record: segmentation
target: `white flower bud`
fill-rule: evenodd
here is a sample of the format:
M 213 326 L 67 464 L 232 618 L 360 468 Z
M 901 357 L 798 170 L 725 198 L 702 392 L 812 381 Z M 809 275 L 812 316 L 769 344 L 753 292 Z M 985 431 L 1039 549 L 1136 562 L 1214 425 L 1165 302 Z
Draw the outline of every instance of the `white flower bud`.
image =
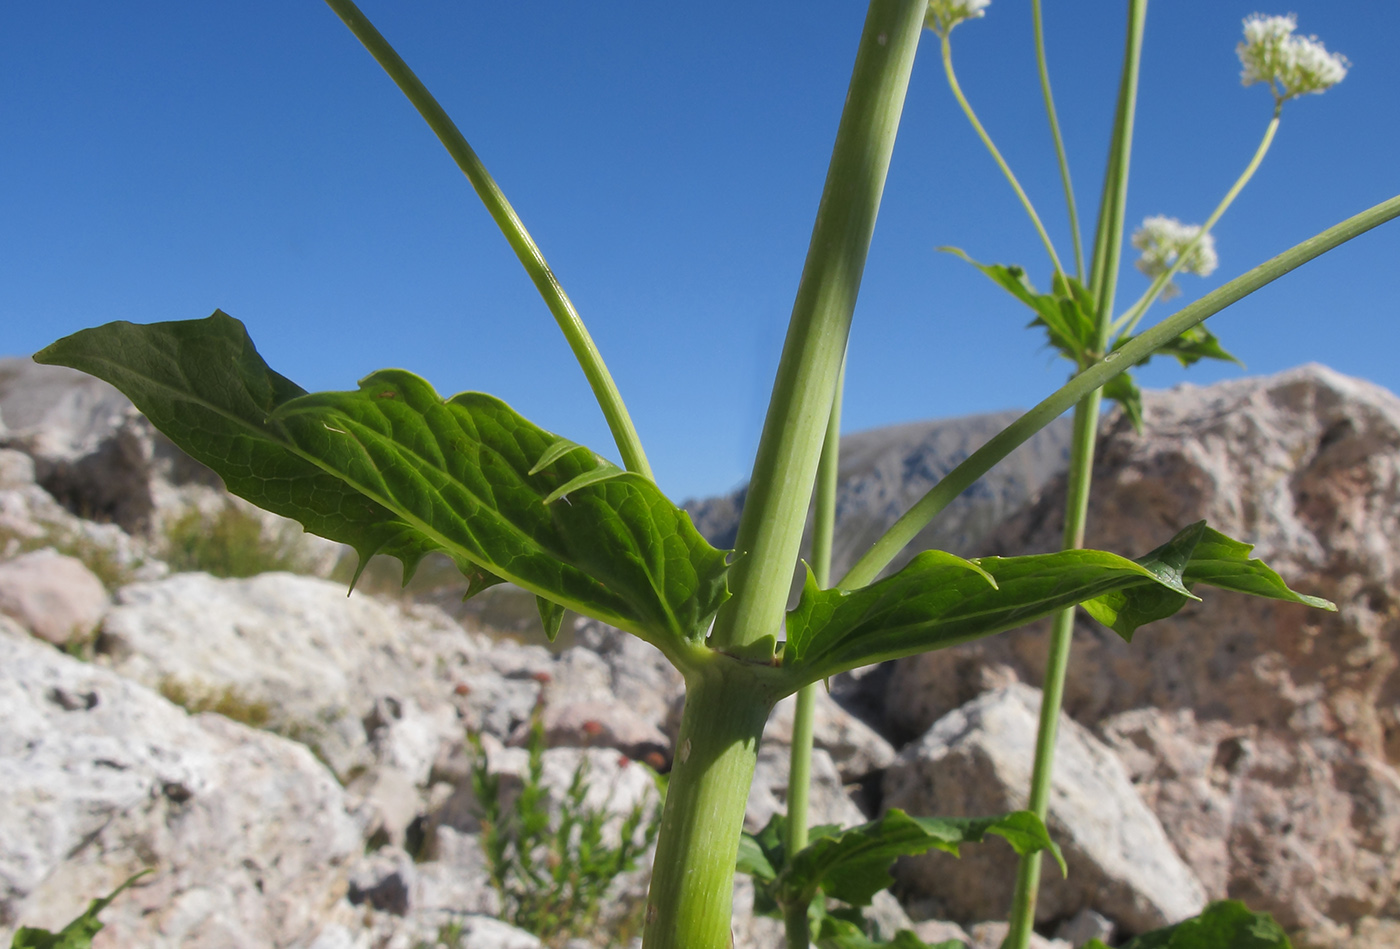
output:
M 1136 264 L 1137 268 L 1151 279 L 1168 271 L 1177 261 L 1201 232 L 1200 225 L 1185 225 L 1176 219 L 1160 215 L 1144 219 L 1142 226 L 1132 234 L 1131 243 L 1142 254 Z M 1213 235 L 1207 233 L 1185 257 L 1178 270 L 1206 277 L 1216 269 L 1218 262 Z M 1175 295 L 1180 291 L 1173 282 L 1168 282 L 1162 295 L 1165 300 Z
M 941 36 L 946 36 L 953 26 L 966 19 L 983 17 L 985 8 L 990 4 L 991 0 L 930 0 L 925 19 L 926 27 L 933 30 Z
M 1245 86 L 1263 82 L 1270 85 L 1280 101 L 1309 93 L 1320 93 L 1341 81 L 1348 71 L 1349 61 L 1341 54 L 1329 53 L 1318 38 L 1293 35 L 1297 25 L 1295 15 L 1271 16 L 1255 14 L 1244 21 L 1244 41 L 1237 45 L 1237 53 L 1243 67 L 1241 78 Z

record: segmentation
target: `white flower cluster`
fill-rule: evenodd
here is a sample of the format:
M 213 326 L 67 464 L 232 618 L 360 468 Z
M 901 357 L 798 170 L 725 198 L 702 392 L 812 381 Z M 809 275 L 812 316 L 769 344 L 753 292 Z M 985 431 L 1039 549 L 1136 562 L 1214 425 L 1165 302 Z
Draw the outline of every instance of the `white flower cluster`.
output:
M 926 27 L 933 30 L 941 36 L 945 36 L 958 23 L 966 19 L 983 17 L 985 8 L 990 4 L 991 0 L 930 0 L 925 19 Z
M 1259 82 L 1269 84 L 1280 101 L 1309 93 L 1320 93 L 1341 81 L 1348 71 L 1349 61 L 1341 54 L 1329 53 L 1318 38 L 1293 35 L 1298 23 L 1294 15 L 1272 16 L 1255 14 L 1244 21 L 1244 41 L 1237 45 L 1237 53 L 1243 67 L 1241 78 L 1245 87 Z
M 1177 219 L 1159 215 L 1144 219 L 1142 226 L 1132 234 L 1131 243 L 1142 254 L 1136 264 L 1137 268 L 1150 278 L 1155 278 L 1169 270 L 1186 253 L 1179 270 L 1206 277 L 1216 269 L 1218 262 L 1213 235 L 1207 234 L 1187 253 L 1188 247 L 1202 234 L 1200 225 L 1184 225 Z M 1163 292 L 1163 299 L 1169 298 L 1180 291 L 1173 283 L 1169 282 Z

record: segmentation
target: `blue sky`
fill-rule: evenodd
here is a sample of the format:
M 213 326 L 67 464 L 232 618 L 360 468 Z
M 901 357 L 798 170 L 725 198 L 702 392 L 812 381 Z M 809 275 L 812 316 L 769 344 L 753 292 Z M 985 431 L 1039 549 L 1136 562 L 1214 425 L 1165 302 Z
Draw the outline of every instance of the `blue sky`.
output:
M 243 320 L 271 365 L 310 390 L 347 388 L 372 369 L 395 365 L 422 373 L 444 394 L 470 388 L 496 393 L 538 423 L 616 458 L 605 425 L 550 317 L 463 178 L 401 95 L 328 9 L 316 0 L 124 4 L 54 1 L 0 9 L 0 354 L 30 353 L 65 333 L 118 318 L 140 322 L 203 317 L 218 307 Z M 511 0 L 365 0 L 362 6 L 449 110 L 530 227 L 599 343 L 635 418 L 662 487 L 676 499 L 725 491 L 748 476 L 865 9 L 855 2 L 660 4 Z M 1270 116 L 1270 95 L 1241 85 L 1234 50 L 1244 15 L 1288 12 L 1355 64 L 1350 77 L 1329 93 L 1289 103 L 1273 153 L 1216 231 L 1222 266 L 1211 279 L 1184 278 L 1185 302 L 1330 224 L 1400 192 L 1399 3 L 1292 0 L 1283 9 L 1225 0 L 1182 0 L 1150 6 L 1128 220 L 1159 213 L 1202 221 L 1248 160 Z M 935 36 L 924 36 L 853 330 L 844 429 L 1032 405 L 1063 381 L 1066 371 L 1023 326 L 1029 316 L 976 272 L 933 247 L 955 243 L 982 260 L 1022 264 L 1044 285 L 1049 265 L 1024 216 L 955 106 L 942 75 Z M 1212 319 L 1212 329 L 1257 374 L 1316 360 L 1400 390 L 1400 305 L 1395 291 L 1400 225 L 1388 224 Z M 985 18 L 956 28 L 953 51 L 963 87 L 1046 219 L 1063 256 L 1071 251 L 1034 68 L 1027 2 L 994 0 Z M 1126 4 L 1045 0 L 1050 63 L 1083 217 L 1092 220 L 1111 115 Z M 1144 385 L 1201 384 L 1240 373 L 1231 366 L 1179 369 L 1164 363 L 1141 374 Z M 1125 263 L 1122 304 L 1146 285 Z

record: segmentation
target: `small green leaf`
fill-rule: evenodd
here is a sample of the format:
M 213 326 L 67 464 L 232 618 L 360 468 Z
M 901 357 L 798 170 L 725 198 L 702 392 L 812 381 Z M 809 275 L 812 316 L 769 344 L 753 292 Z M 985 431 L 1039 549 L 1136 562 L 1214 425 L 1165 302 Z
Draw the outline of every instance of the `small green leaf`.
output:
M 1152 355 L 1172 356 L 1184 367 L 1188 367 L 1203 359 L 1210 359 L 1235 363 L 1243 368 L 1244 364 L 1236 357 L 1224 349 L 1215 335 L 1203 325 L 1197 325 L 1186 330 L 1178 337 L 1157 350 Z M 1114 346 L 1115 350 L 1127 344 L 1133 337 L 1124 336 L 1118 339 Z M 1137 365 L 1144 365 L 1153 357 L 1149 356 L 1141 360 Z
M 1017 626 L 1077 603 L 1129 641 L 1137 626 L 1171 615 L 1196 596 L 1191 592 L 1195 583 L 1334 610 L 1330 601 L 1293 592 L 1265 563 L 1247 558 L 1251 547 L 1220 534 L 1199 521 L 1136 562 L 1103 551 L 1079 550 L 1011 558 L 983 558 L 969 562 L 938 551 L 923 552 L 895 575 L 855 591 L 819 590 L 809 577 L 797 607 L 788 615 L 783 667 L 791 673 L 791 688 L 858 666 L 949 646 Z
M 956 255 L 982 272 L 1036 314 L 1030 325 L 1040 325 L 1046 329 L 1050 345 L 1072 362 L 1081 365 L 1086 354 L 1094 347 L 1096 339 L 1095 307 L 1090 292 L 1075 278 L 1055 276 L 1054 294 L 1041 294 L 1031 285 L 1023 269 L 1015 265 L 983 264 L 972 258 L 959 248 L 943 245 L 936 250 Z
M 178 446 L 220 474 L 231 491 L 269 510 L 300 520 L 309 531 L 352 545 L 364 559 L 377 552 L 400 557 L 407 575 L 427 551 L 442 550 L 460 565 L 471 564 L 468 593 L 481 590 L 493 578 L 514 583 L 552 602 L 604 620 L 649 640 L 674 657 L 683 642 L 698 643 L 727 595 L 725 554 L 705 543 L 688 518 L 646 478 L 625 472 L 531 424 L 498 399 L 466 392 L 445 403 L 424 380 L 399 369 L 366 376 L 357 391 L 309 395 L 265 365 L 239 322 L 219 312 L 205 320 L 147 325 L 115 323 L 69 336 L 45 349 L 35 359 L 85 370 L 116 385 Z
M 554 642 L 557 637 L 565 611 L 565 608 L 541 596 L 536 596 L 536 604 L 546 636 L 550 642 Z
M 1119 949 L 1291 949 L 1291 944 L 1281 926 L 1268 913 L 1252 913 L 1241 901 L 1225 900 L 1209 904 L 1200 915 L 1173 925 L 1137 936 L 1122 945 Z
M 874 894 L 894 883 L 888 871 L 898 857 L 922 854 L 934 848 L 957 855 L 962 844 L 981 842 L 988 833 L 1002 836 L 1021 855 L 1043 850 L 1051 851 L 1064 870 L 1063 857 L 1034 813 L 1023 811 L 997 817 L 977 818 L 915 818 L 893 808 L 879 818 L 861 826 L 814 840 L 793 858 L 778 879 L 782 902 L 788 906 L 814 898 L 819 888 L 828 896 L 856 906 L 868 905 Z
M 759 881 L 770 882 L 776 879 L 776 871 L 764 849 L 753 835 L 744 832 L 741 836 L 737 859 L 736 871 L 750 875 Z
M 1141 434 L 1143 427 L 1142 395 L 1130 372 L 1125 370 L 1108 381 L 1101 390 L 1103 397 L 1115 401 L 1120 405 L 1130 421 L 1136 433 Z
M 154 871 L 145 869 L 130 877 L 105 897 L 92 900 L 87 910 L 56 934 L 39 928 L 21 927 L 13 937 L 11 949 L 90 949 L 93 936 L 105 927 L 97 917 L 116 897 L 142 877 Z
M 1232 591 L 1303 604 L 1335 612 L 1336 606 L 1326 599 L 1299 594 L 1289 588 L 1279 575 L 1260 560 L 1248 558 L 1253 546 L 1224 536 L 1201 521 L 1186 527 L 1167 543 L 1136 561 L 1158 577 L 1159 586 L 1110 591 L 1083 603 L 1086 612 L 1130 641 L 1135 630 L 1142 625 L 1172 615 L 1190 599 L 1200 599 L 1191 592 L 1197 583 Z
M 1012 558 L 985 558 L 971 562 L 940 551 L 924 551 L 894 575 L 855 591 L 819 590 L 809 576 L 797 607 L 787 616 L 783 667 L 793 673 L 796 684 L 817 680 L 857 666 L 950 646 L 1017 626 L 1121 586 L 1156 580 L 1148 570 L 1125 558 L 1099 551 L 1069 551 Z

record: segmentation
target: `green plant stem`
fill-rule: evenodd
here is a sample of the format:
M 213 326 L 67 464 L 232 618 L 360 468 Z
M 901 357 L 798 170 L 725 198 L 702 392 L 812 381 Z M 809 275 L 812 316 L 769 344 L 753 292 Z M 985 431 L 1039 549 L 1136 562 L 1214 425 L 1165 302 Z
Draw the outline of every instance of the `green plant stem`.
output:
M 1197 248 L 1256 172 L 1270 148 L 1279 125 L 1281 102 L 1276 102 L 1275 110 L 1262 139 L 1249 164 L 1202 226 L 1199 233 L 1178 256 L 1170 267 L 1155 278 L 1141 297 L 1112 324 L 1111 332 L 1115 335 L 1121 332 L 1131 334 L 1148 308 L 1161 294 L 1171 279 L 1192 255 Z
M 786 602 L 851 320 L 927 5 L 919 0 L 871 0 L 826 181 L 762 433 L 735 545 L 742 555 L 729 574 L 733 596 L 718 613 L 711 642 L 721 650 L 741 647 L 780 633 Z
M 757 743 L 778 694 L 738 662 L 713 652 L 708 663 L 694 665 L 686 676 L 687 692 L 673 769 L 670 775 L 645 913 L 644 949 L 727 949 L 731 943 L 732 888 L 739 839 L 756 759 Z
M 1090 289 L 1096 302 L 1097 354 L 1105 351 L 1122 250 L 1122 237 L 1135 118 L 1135 110 L 1146 16 L 1147 0 L 1129 0 L 1124 54 L 1114 120 L 1099 209 L 1091 264 Z
M 1076 203 L 1068 162 L 1052 93 L 1045 50 L 1041 5 L 1040 0 L 1032 0 L 1032 16 L 1039 76 L 1049 124 L 1055 148 L 1060 175 L 1065 193 L 1069 226 L 1071 230 L 1076 267 L 1076 275 L 1082 282 L 1084 278 L 1084 262 L 1081 236 Z
M 1092 391 L 1216 313 L 1320 255 L 1400 215 L 1400 196 L 1396 196 L 1353 216 L 1296 245 L 1225 284 L 1158 323 L 1094 365 L 1075 375 L 1069 382 L 1011 424 L 953 469 L 872 545 L 837 584 L 840 589 L 854 589 L 872 582 L 897 554 L 953 500 L 1011 452 Z
M 1107 349 L 1121 253 L 1147 0 L 1129 0 L 1124 56 L 1105 181 L 1112 184 L 1104 189 L 1096 230 L 1095 340 L 1088 361 L 1096 362 Z M 1043 821 L 1047 819 L 1058 723 L 1071 648 L 1075 607 L 1062 610 L 1053 622 L 1044 681 L 1028 807 Z M 1062 549 L 1078 549 L 1083 547 L 1101 404 L 1101 389 L 1091 390 L 1075 406 Z M 1027 949 L 1033 929 L 1042 864 L 1039 852 L 1020 857 L 1005 949 Z
M 845 369 L 842 363 L 819 464 L 816 491 L 812 548 L 812 568 L 818 587 L 829 587 L 834 536 L 836 497 L 839 480 L 839 453 L 841 408 Z M 808 809 L 810 786 L 814 708 L 818 683 L 810 683 L 796 692 L 791 742 L 787 805 L 787 830 L 786 853 L 795 854 L 807 845 L 809 825 Z M 807 905 L 792 905 L 784 908 L 787 949 L 807 949 L 810 944 L 810 923 Z
M 976 132 L 1007 180 L 1029 216 L 1051 260 L 1056 273 L 1064 276 L 1064 269 L 1037 212 L 1016 177 L 988 134 L 960 88 L 952 63 L 950 42 L 948 34 L 941 34 L 940 39 L 942 60 L 947 80 L 956 100 Z
M 579 314 L 545 260 L 539 248 L 491 175 L 449 116 L 383 36 L 351 0 L 325 0 L 330 7 L 373 56 L 424 119 L 472 185 L 516 255 L 554 317 L 583 372 L 604 415 L 627 470 L 653 478 L 638 435 L 618 389 Z

